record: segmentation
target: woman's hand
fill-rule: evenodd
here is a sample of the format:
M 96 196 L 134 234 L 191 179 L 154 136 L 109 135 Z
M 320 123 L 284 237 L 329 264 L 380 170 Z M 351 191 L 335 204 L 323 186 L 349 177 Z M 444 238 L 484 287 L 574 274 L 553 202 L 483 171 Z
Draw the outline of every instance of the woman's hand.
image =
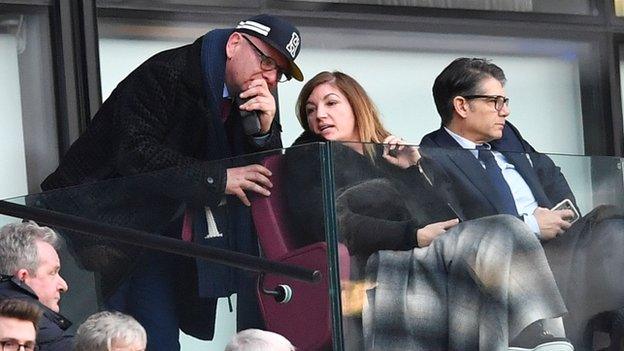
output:
M 383 144 L 389 144 L 384 146 L 383 157 L 390 163 L 398 167 L 405 169 L 417 164 L 421 156 L 416 146 L 408 146 L 403 139 L 393 135 L 390 135 L 384 139 Z
M 446 232 L 446 230 L 458 224 L 460 220 L 456 218 L 446 221 L 433 223 L 426 226 L 417 230 L 416 235 L 418 246 L 422 248 L 430 245 L 433 240 L 438 236 Z

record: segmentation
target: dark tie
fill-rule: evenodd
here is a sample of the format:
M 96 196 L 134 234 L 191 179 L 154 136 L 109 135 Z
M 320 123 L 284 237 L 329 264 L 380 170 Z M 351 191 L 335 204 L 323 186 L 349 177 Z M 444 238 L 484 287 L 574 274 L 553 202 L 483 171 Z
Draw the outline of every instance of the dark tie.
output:
M 222 99 L 220 109 L 221 107 L 221 115 L 220 115 L 222 122 L 226 123 L 225 122 L 228 118 L 232 108 L 233 103 L 232 99 L 226 97 Z
M 503 207 L 501 212 L 505 214 L 510 214 L 518 217 L 518 214 L 513 196 L 509 186 L 505 180 L 492 152 L 483 145 L 479 145 L 475 147 L 478 149 L 478 159 L 485 164 L 486 172 Z

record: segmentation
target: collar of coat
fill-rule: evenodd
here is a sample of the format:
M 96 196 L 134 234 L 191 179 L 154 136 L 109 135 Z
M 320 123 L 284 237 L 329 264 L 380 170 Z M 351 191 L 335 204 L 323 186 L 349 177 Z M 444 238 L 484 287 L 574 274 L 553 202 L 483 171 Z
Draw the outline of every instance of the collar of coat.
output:
M 44 305 L 39 301 L 35 292 L 27 285 L 15 277 L 9 279 L 3 274 L 1 282 L 2 286 L 1 290 L 6 291 L 0 298 L 17 298 L 35 302 L 42 311 L 45 317 L 53 322 L 63 330 L 67 330 L 72 324 L 68 319 Z

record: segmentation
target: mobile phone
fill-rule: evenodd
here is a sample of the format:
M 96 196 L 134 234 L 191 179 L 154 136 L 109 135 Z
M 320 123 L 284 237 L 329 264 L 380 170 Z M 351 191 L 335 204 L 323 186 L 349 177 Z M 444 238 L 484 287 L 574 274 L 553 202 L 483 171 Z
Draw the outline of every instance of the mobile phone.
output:
M 550 209 L 554 211 L 557 210 L 564 210 L 568 209 L 572 211 L 573 213 L 573 217 L 565 219 L 571 224 L 572 224 L 577 221 L 580 217 L 580 215 L 576 208 L 570 199 L 564 199 L 552 208 Z
M 252 136 L 261 133 L 260 112 L 255 110 L 251 111 L 243 110 L 239 110 L 244 132 L 247 135 Z M 235 103 L 237 107 L 243 104 L 250 99 L 244 99 L 237 96 L 235 99 Z

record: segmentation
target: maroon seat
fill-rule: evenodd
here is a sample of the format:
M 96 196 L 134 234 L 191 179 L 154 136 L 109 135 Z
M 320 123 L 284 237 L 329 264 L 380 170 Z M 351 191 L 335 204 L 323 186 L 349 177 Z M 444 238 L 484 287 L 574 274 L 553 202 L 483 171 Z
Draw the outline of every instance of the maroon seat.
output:
M 283 184 L 283 155 L 273 155 L 266 158 L 262 163 L 273 172 L 271 179 L 273 186 L 270 197 L 255 196 L 252 200 L 252 215 L 262 250 L 266 258 L 276 261 L 296 265 L 321 272 L 323 276 L 319 283 L 308 283 L 277 275 L 266 275 L 263 286 L 272 288 L 281 284 L 288 284 L 293 291 L 291 302 L 280 304 L 271 296 L 258 291 L 260 309 L 266 324 L 267 330 L 273 331 L 285 336 L 300 350 L 329 350 L 332 346 L 331 322 L 329 294 L 327 245 L 324 241 L 301 247 L 297 247 L 296 233 L 290 228 Z M 349 274 L 349 256 L 345 245 L 339 244 L 339 255 L 341 279 L 347 279 Z

